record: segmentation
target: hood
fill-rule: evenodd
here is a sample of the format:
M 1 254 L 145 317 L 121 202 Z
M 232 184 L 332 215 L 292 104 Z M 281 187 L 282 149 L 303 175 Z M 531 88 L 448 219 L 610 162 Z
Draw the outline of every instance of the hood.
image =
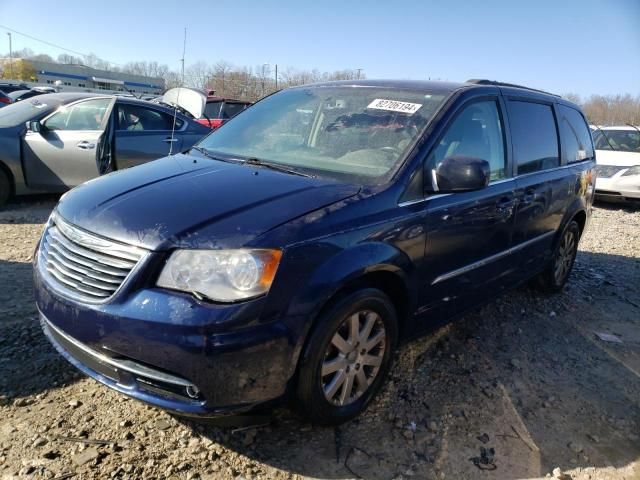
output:
M 596 150 L 596 163 L 600 165 L 611 165 L 627 167 L 638 165 L 640 165 L 640 153 L 634 152 L 627 152 L 607 150 Z
M 183 87 L 178 87 L 167 90 L 160 100 L 162 102 L 171 105 L 177 106 L 189 112 L 195 118 L 201 118 L 205 108 L 207 97 L 203 92 L 195 89 Z
M 359 187 L 327 180 L 310 178 L 259 168 L 207 159 L 198 155 L 183 154 L 168 157 L 127 170 L 117 171 L 82 184 L 63 196 L 57 208 L 58 214 L 68 221 L 82 228 L 111 239 L 153 250 L 162 250 L 174 247 L 191 248 L 235 248 L 247 245 L 264 233 L 295 218 L 353 195 L 359 191 Z

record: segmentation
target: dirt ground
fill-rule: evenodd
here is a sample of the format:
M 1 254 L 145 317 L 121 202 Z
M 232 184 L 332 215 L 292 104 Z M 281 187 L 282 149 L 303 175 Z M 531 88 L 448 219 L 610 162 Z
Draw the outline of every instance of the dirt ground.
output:
M 285 408 L 253 421 L 265 425 L 236 428 L 188 423 L 118 394 L 76 372 L 49 345 L 40 330 L 33 300 L 30 261 L 43 224 L 55 203 L 55 196 L 15 201 L 0 211 L 0 479 L 33 478 L 286 479 L 299 478 L 434 479 L 530 479 L 548 476 L 569 479 L 640 479 L 640 211 L 612 206 L 598 206 L 582 242 L 570 283 L 563 294 L 546 297 L 528 288 L 520 288 L 424 338 L 401 347 L 385 390 L 361 417 L 336 429 L 313 427 Z M 619 343 L 600 339 L 595 333 L 612 334 Z

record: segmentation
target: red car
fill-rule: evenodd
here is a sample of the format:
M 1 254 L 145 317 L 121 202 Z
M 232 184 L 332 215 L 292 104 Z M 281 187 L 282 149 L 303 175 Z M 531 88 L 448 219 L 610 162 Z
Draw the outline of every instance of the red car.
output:
M 215 129 L 222 125 L 222 124 L 242 111 L 252 104 L 250 102 L 216 96 L 208 96 L 203 114 L 201 118 L 197 119 L 198 122 L 211 128 Z

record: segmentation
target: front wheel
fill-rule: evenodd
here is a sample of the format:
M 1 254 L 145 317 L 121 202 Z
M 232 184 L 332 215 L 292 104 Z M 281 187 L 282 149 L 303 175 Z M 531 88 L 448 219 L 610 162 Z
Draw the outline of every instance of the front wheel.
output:
M 580 234 L 580 230 L 577 222 L 572 221 L 565 229 L 555 250 L 552 258 L 546 269 L 539 275 L 537 284 L 545 291 L 550 292 L 561 292 L 568 279 L 576 258 Z
M 322 315 L 309 339 L 302 358 L 298 376 L 297 395 L 301 412 L 316 424 L 335 425 L 351 419 L 363 411 L 380 388 L 390 368 L 398 334 L 397 319 L 394 307 L 388 297 L 382 291 L 367 288 L 348 295 Z

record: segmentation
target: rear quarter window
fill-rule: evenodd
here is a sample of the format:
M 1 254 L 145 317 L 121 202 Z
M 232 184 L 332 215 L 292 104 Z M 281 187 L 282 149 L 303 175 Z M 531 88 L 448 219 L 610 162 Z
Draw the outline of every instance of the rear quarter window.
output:
M 514 155 L 518 174 L 523 174 L 550 169 L 559 166 L 559 149 L 556 125 L 552 107 L 548 105 L 526 101 L 509 101 L 509 118 Z
M 572 163 L 577 162 L 594 157 L 594 153 L 592 141 L 588 126 L 580 112 L 573 108 L 563 105 L 559 105 L 557 109 L 562 148 L 562 157 L 566 163 Z

